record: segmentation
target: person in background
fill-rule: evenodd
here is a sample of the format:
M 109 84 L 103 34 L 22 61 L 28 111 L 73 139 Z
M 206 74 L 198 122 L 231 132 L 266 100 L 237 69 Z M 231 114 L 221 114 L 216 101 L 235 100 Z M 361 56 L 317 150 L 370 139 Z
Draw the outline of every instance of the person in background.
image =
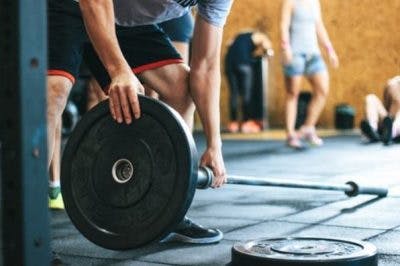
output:
M 227 127 L 228 131 L 234 133 L 238 132 L 240 130 L 244 133 L 256 133 L 262 131 L 262 123 L 256 120 L 252 117 L 251 110 L 253 103 L 252 94 L 254 86 L 254 66 L 256 59 L 266 55 L 273 56 L 272 44 L 268 37 L 263 33 L 259 31 L 246 31 L 238 34 L 233 41 L 229 44 L 228 51 L 225 58 L 225 70 L 229 85 L 230 91 L 230 122 Z M 241 125 L 238 117 L 239 107 L 239 99 L 241 99 L 242 111 L 242 118 L 243 122 Z
M 281 45 L 283 57 L 283 70 L 285 79 L 286 93 L 286 121 L 287 143 L 288 146 L 295 149 L 302 149 L 304 146 L 302 139 L 304 139 L 314 146 L 319 146 L 323 145 L 323 140 L 317 135 L 315 127 L 326 101 L 329 89 L 329 77 L 327 69 L 319 48 L 319 43 L 324 47 L 331 64 L 336 69 L 339 65 L 338 57 L 329 38 L 327 31 L 322 20 L 320 4 L 319 0 L 283 0 L 281 19 L 280 27 L 281 29 Z M 313 96 L 308 107 L 306 120 L 297 133 L 295 129 L 295 124 L 297 113 L 297 105 L 303 77 L 306 77 L 312 87 Z
M 374 94 L 368 94 L 365 98 L 365 107 L 366 119 L 362 120 L 360 126 L 363 136 L 370 142 L 376 142 L 381 141 L 386 145 L 393 143 L 400 143 L 400 76 L 396 76 L 389 80 L 388 80 L 384 89 L 383 98 L 383 102 Z

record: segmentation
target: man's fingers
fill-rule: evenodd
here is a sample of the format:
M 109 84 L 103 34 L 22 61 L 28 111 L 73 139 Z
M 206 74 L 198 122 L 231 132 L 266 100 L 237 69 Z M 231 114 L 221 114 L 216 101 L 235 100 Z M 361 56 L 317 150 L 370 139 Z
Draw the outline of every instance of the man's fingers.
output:
M 225 178 L 226 179 L 224 171 L 216 171 L 219 172 L 218 177 L 218 187 L 222 186 L 225 182 Z
M 213 181 L 213 187 L 215 187 L 217 188 L 223 185 L 225 181 L 225 176 L 224 171 L 217 167 L 213 167 L 210 169 L 212 169 L 214 176 L 215 177 Z
M 203 155 L 200 160 L 200 166 L 205 166 L 209 168 L 213 173 L 214 177 L 213 181 L 211 185 L 212 188 L 216 188 L 221 187 L 225 182 L 226 184 L 226 172 L 224 164 L 220 154 L 213 151 L 207 150 Z
M 114 105 L 113 100 L 110 96 L 109 98 L 109 108 L 112 116 L 114 120 L 116 120 L 116 116 L 114 110 Z
M 112 98 L 115 116 L 118 123 L 122 123 L 123 119 L 122 118 L 121 109 L 118 92 L 114 90 L 110 90 L 110 99 Z
M 138 95 L 131 90 L 130 90 L 126 93 L 128 93 L 128 96 L 130 107 L 132 110 L 133 114 L 135 118 L 136 119 L 140 118 L 141 112 L 140 113 L 140 108 L 139 104 Z
M 129 86 L 125 86 L 127 87 L 120 87 L 118 91 L 119 98 L 121 107 L 125 122 L 128 124 L 130 124 L 132 120 L 129 101 L 128 97 L 130 90 Z

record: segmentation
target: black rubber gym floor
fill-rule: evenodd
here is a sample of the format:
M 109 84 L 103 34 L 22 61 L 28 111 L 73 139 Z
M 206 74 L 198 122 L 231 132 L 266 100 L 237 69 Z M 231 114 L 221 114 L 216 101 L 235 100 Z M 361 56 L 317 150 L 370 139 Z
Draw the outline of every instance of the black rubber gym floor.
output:
M 258 187 L 235 185 L 227 185 L 221 189 L 198 190 L 188 215 L 203 226 L 220 228 L 224 233 L 224 240 L 218 244 L 203 246 L 174 243 L 152 244 L 136 250 L 122 251 L 111 251 L 99 247 L 86 240 L 73 226 L 64 211 L 53 211 L 51 219 L 52 231 L 52 248 L 62 259 L 65 265 L 225 265 L 230 262 L 231 248 L 234 242 L 267 237 L 294 236 L 338 237 L 369 241 L 379 249 L 379 265 L 400 265 L 400 145 L 384 146 L 380 144 L 363 145 L 360 141 L 360 137 L 356 135 L 344 135 L 325 138 L 325 146 L 318 148 L 310 148 L 304 151 L 294 151 L 286 147 L 282 141 L 253 140 L 224 140 L 224 153 L 226 166 L 230 174 L 262 176 L 323 182 L 344 183 L 350 180 L 369 185 L 384 185 L 390 188 L 388 197 L 382 198 L 365 195 L 349 198 L 341 192 L 271 187 Z M 204 138 L 200 135 L 195 135 L 199 153 L 204 149 Z

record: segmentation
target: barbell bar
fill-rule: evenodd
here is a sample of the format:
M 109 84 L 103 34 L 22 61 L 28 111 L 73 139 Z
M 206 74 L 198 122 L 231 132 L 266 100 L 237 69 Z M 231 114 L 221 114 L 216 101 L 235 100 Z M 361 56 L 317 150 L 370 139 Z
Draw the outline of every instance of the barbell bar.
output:
M 352 197 L 362 194 L 376 195 L 380 197 L 386 197 L 388 193 L 388 188 L 384 187 L 377 187 L 360 185 L 353 181 L 349 181 L 344 184 L 335 184 L 331 183 L 307 181 L 295 180 L 291 181 L 277 178 L 257 177 L 253 176 L 231 175 L 228 174 L 226 184 L 248 185 L 255 186 L 271 186 L 278 187 L 297 188 L 321 190 L 343 191 L 347 196 Z M 198 172 L 197 189 L 206 189 L 210 187 L 215 177 L 211 169 L 203 166 L 199 168 Z

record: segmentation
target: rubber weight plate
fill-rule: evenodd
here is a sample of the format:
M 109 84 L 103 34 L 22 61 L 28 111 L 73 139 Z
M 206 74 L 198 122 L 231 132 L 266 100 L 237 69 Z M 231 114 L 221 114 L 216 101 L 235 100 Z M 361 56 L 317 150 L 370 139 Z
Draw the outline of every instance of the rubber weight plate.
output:
M 180 116 L 167 105 L 144 96 L 139 96 L 142 117 L 129 125 L 116 123 L 111 117 L 107 100 L 101 103 L 83 116 L 70 137 L 63 154 L 61 180 L 62 193 L 67 213 L 75 226 L 86 238 L 98 245 L 110 249 L 128 249 L 138 247 L 166 236 L 183 218 L 192 201 L 197 181 L 197 153 L 193 139 Z
M 371 244 L 366 242 L 344 239 L 313 238 L 311 237 L 301 237 L 297 238 L 288 238 L 260 239 L 243 243 L 235 243 L 232 249 L 232 265 L 277 266 L 304 266 L 308 265 L 335 266 L 377 266 L 377 252 L 376 247 Z

